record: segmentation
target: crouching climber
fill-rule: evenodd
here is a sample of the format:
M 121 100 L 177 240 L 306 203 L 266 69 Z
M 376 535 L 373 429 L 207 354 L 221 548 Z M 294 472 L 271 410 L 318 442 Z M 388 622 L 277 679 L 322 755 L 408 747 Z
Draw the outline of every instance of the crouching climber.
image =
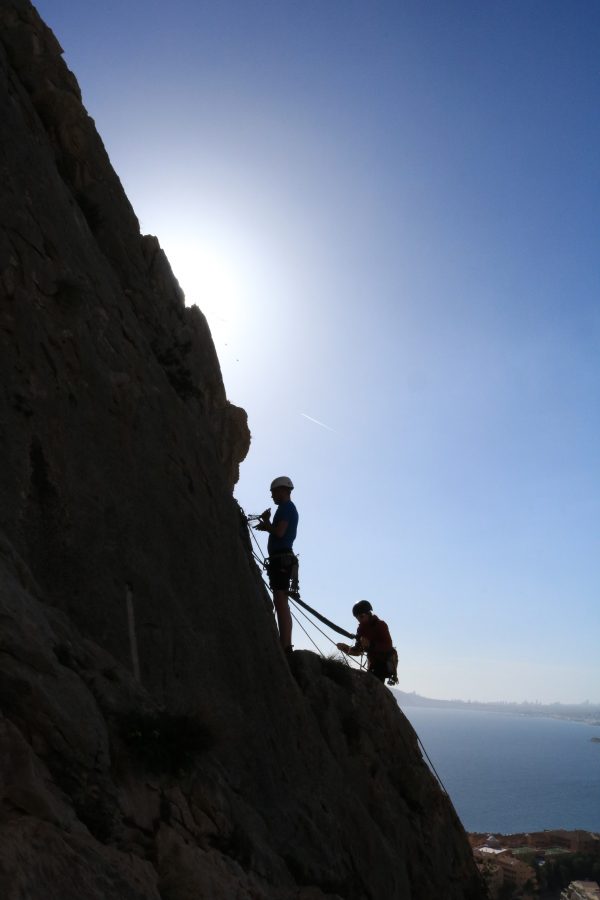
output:
M 295 486 L 287 475 L 273 479 L 270 487 L 272 499 L 278 507 L 271 523 L 271 509 L 265 510 L 261 515 L 257 530 L 269 532 L 267 572 L 272 590 L 281 644 L 286 653 L 292 653 L 292 619 L 288 601 L 291 580 L 297 561 L 292 548 L 296 537 L 299 516 L 296 507 L 291 499 L 291 492 Z
M 353 615 L 359 622 L 354 647 L 340 642 L 336 645 L 338 649 L 347 654 L 355 656 L 361 655 L 366 652 L 368 663 L 368 671 L 383 682 L 388 677 L 388 684 L 397 684 L 397 668 L 398 658 L 386 623 L 373 614 L 371 604 L 365 599 L 355 604 L 352 610 Z

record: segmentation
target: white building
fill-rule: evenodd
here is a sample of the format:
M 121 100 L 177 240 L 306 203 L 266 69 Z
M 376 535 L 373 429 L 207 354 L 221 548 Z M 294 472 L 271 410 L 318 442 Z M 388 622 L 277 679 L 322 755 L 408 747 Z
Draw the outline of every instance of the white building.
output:
M 561 894 L 561 900 L 600 900 L 600 887 L 597 882 L 585 881 L 572 881 L 569 885 Z

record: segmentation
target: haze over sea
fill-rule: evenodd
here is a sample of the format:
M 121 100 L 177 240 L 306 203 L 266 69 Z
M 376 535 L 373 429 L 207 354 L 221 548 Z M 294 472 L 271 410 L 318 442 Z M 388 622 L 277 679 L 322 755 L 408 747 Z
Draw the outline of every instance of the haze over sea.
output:
M 600 831 L 600 744 L 590 741 L 593 736 L 600 737 L 600 728 L 572 721 L 469 710 L 407 707 L 403 711 L 415 729 L 445 786 L 467 831 L 510 833 L 562 828 Z

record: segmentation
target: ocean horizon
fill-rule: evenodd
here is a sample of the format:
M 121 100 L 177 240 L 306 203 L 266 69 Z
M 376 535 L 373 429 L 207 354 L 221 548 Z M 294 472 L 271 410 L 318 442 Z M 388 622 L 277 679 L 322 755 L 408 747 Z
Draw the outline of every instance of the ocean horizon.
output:
M 488 711 L 432 707 L 400 707 L 415 729 L 451 799 L 466 830 L 474 832 L 511 833 L 559 829 L 600 831 L 600 744 L 592 741 L 592 737 L 600 737 L 600 727 L 567 720 Z

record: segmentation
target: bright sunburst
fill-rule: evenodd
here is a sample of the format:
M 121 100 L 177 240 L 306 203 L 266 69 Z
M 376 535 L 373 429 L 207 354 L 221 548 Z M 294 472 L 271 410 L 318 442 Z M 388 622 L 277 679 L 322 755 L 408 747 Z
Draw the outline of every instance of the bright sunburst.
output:
M 213 330 L 224 331 L 219 325 L 236 319 L 243 290 L 243 280 L 234 260 L 218 245 L 197 241 L 179 241 L 168 247 L 167 252 L 174 272 L 185 294 L 187 305 L 197 304 L 206 316 Z

